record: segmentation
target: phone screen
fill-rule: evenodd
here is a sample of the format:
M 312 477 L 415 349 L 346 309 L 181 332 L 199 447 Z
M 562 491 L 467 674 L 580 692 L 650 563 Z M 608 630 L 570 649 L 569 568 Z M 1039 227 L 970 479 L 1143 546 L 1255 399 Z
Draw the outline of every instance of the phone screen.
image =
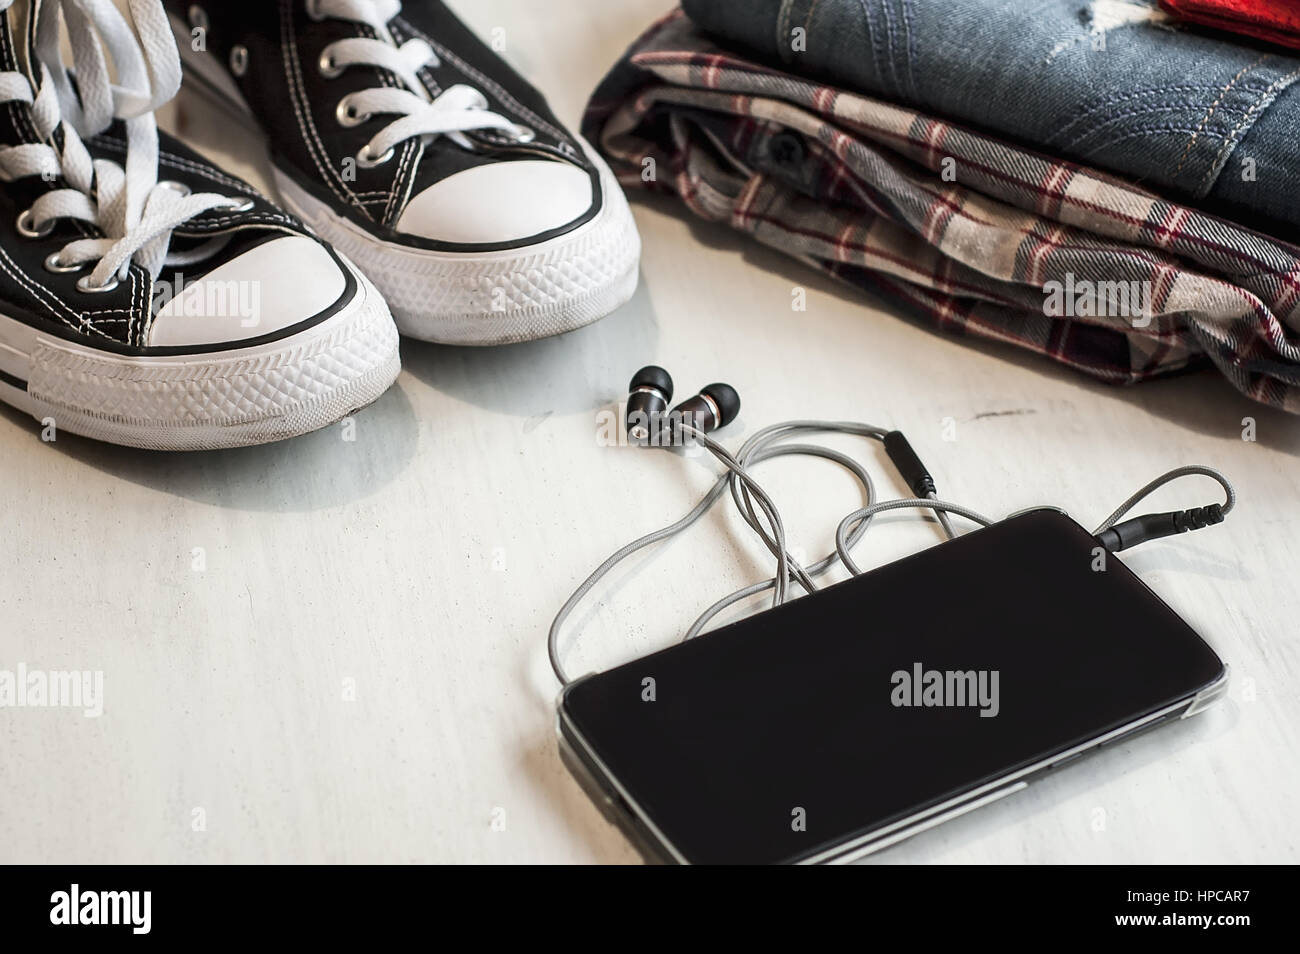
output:
M 1044 509 L 1010 519 L 570 686 L 562 699 L 562 725 L 618 784 L 681 858 L 694 863 L 777 863 L 807 859 L 1187 699 L 1222 676 L 1224 665 L 1209 646 L 1114 555 L 1100 551 L 1091 534 L 1062 514 Z

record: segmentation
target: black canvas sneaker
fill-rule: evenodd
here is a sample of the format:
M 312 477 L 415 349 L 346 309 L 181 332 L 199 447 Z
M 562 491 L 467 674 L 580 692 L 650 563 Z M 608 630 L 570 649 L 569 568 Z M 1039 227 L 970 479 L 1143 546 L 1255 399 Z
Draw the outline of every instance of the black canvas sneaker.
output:
M 159 0 L 130 0 L 134 31 L 109 0 L 69 0 L 66 20 L 78 58 L 75 78 L 60 60 L 60 0 L 0 0 L 0 210 L 0 398 L 60 430 L 136 447 L 185 451 L 253 444 L 301 434 L 340 419 L 384 393 L 399 372 L 398 334 L 381 296 L 360 273 L 297 221 L 156 129 L 152 112 L 179 88 L 181 73 L 172 33 Z M 114 64 L 116 84 L 110 83 L 106 61 Z
M 541 96 L 437 0 L 166 0 L 190 80 L 214 93 L 268 140 L 281 202 L 361 267 L 385 295 L 403 334 L 444 343 L 486 345 L 533 339 L 568 331 L 604 316 L 626 301 L 636 288 L 640 241 L 624 195 L 603 161 L 579 137 L 562 127 Z

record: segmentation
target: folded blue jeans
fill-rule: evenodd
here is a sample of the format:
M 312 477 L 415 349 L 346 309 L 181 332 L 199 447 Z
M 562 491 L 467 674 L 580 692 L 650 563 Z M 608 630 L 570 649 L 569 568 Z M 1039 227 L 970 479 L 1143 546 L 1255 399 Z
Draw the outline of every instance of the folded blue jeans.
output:
M 1102 168 L 1245 225 L 1296 242 L 1300 232 L 1300 60 L 1278 48 L 1176 22 L 1149 0 L 682 0 L 686 15 L 721 44 L 742 49 L 788 72 L 833 83 L 970 125 L 1046 154 Z

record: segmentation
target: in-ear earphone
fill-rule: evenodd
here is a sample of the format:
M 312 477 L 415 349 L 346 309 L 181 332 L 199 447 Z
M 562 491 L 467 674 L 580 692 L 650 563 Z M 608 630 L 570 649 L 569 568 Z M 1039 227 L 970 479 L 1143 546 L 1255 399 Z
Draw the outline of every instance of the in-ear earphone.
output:
M 668 405 L 673 395 L 673 382 L 669 373 L 661 367 L 652 365 L 639 369 L 629 382 L 629 395 L 626 407 L 625 425 L 630 441 L 642 445 L 677 444 L 679 438 L 691 433 L 708 433 L 730 424 L 740 413 L 740 397 L 734 388 L 724 383 L 715 383 L 706 386 L 696 395 L 682 402 L 668 412 Z M 660 436 L 666 429 L 670 440 L 662 440 Z
M 733 592 L 706 608 L 684 635 L 685 640 L 697 636 L 718 613 L 741 601 L 772 589 L 774 607 L 787 601 L 792 585 L 812 594 L 819 588 L 814 579 L 838 564 L 855 577 L 862 572 L 850 553 L 879 513 L 903 509 L 932 511 L 948 540 L 959 536 L 948 515 L 957 516 L 984 527 L 995 521 L 965 507 L 939 499 L 932 476 L 901 432 L 852 421 L 795 420 L 772 425 L 754 432 L 734 454 L 706 433 L 730 423 L 739 412 L 740 398 L 730 385 L 712 384 L 665 415 L 672 393 L 672 379 L 662 367 L 650 366 L 639 370 L 631 382 L 627 419 L 628 433 L 635 443 L 675 443 L 678 436 L 706 449 L 725 469 L 711 490 L 683 517 L 620 548 L 595 569 L 563 605 L 552 622 L 548 636 L 548 655 L 555 675 L 563 686 L 571 682 L 561 663 L 560 629 L 578 604 L 613 567 L 642 548 L 674 536 L 696 523 L 728 489 L 742 518 L 776 559 L 776 575 Z M 784 525 L 777 506 L 749 472 L 759 462 L 786 455 L 818 456 L 848 470 L 861 486 L 866 504 L 844 517 L 836 531 L 834 552 L 805 567 L 788 552 Z M 1211 468 L 1193 465 L 1169 471 L 1135 492 L 1093 534 L 1102 549 L 1115 552 L 1157 538 L 1218 523 L 1235 507 L 1236 494 L 1227 478 Z M 877 440 L 915 497 L 880 501 L 868 471 L 859 461 L 835 448 L 791 440 L 815 433 L 850 434 Z M 1217 481 L 1225 493 L 1225 502 L 1191 510 L 1146 515 L 1120 522 L 1141 500 L 1170 481 L 1187 475 L 1203 475 Z M 670 423 L 673 441 L 662 441 L 663 428 Z
M 630 380 L 625 422 L 629 439 L 636 444 L 648 444 L 656 434 L 673 395 L 673 381 L 668 372 L 659 366 L 642 367 Z
M 707 433 L 728 425 L 738 416 L 740 408 L 740 397 L 734 388 L 724 383 L 715 383 L 706 386 L 695 396 L 677 405 L 670 414 L 670 420 L 692 425 L 700 431 Z

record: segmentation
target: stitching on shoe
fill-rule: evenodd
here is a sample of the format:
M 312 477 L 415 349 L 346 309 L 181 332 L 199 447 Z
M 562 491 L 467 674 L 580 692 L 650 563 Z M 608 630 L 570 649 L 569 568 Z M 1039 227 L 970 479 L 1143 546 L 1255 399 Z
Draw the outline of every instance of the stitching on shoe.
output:
M 419 139 L 414 141 L 416 149 L 412 157 L 410 174 L 406 177 L 405 184 L 399 199 L 395 204 L 393 216 L 393 222 L 395 223 L 408 206 L 418 177 L 418 170 L 427 152 L 427 146 Z
M 12 116 L 16 118 L 16 127 L 32 144 L 45 142 L 35 125 L 30 104 L 11 102 L 8 105 Z M 18 61 L 14 39 L 11 34 L 11 22 L 6 18 L 4 22 L 4 29 L 0 31 L 0 40 L 8 57 L 17 67 Z M 99 233 L 88 228 L 84 222 L 75 221 L 74 226 L 82 236 L 91 236 Z M 30 30 L 34 33 L 37 18 L 31 17 Z
M 174 168 L 190 171 L 249 196 L 263 198 L 262 194 L 251 186 L 233 177 L 224 175 L 200 163 L 166 152 L 161 152 L 163 163 Z
M 235 178 L 217 173 L 201 163 L 195 162 L 163 151 L 160 155 L 163 164 L 180 170 L 189 171 L 227 187 L 244 195 L 260 199 L 264 198 L 263 194 L 250 185 Z
M 158 153 L 163 164 L 193 172 L 254 197 L 263 198 L 262 194 L 248 183 L 222 173 L 209 165 L 162 150 Z M 127 147 L 127 143 L 118 137 L 105 133 L 92 138 L 89 142 L 112 147 L 118 151 L 124 151 Z
M 140 335 L 143 316 L 139 292 L 141 285 L 136 268 L 132 266 L 129 270 L 129 275 L 132 293 L 131 298 L 134 313 L 128 322 L 126 334 L 129 344 L 140 344 Z
M 1 266 L 41 304 L 47 308 L 55 319 L 80 332 L 91 331 L 111 340 L 115 339 L 95 326 L 93 320 L 85 316 L 91 315 L 124 314 L 130 316 L 130 311 L 122 309 L 106 309 L 95 311 L 83 312 L 76 323 L 62 317 L 58 312 L 35 288 L 41 289 L 56 303 L 67 311 L 70 316 L 77 317 L 77 313 L 66 304 L 55 290 L 30 277 L 16 262 L 5 253 L 4 257 L 13 267 L 13 271 L 1 261 Z M 32 142 L 45 142 L 35 126 L 30 105 L 11 101 L 6 105 L 16 130 Z M 11 21 L 5 17 L 0 34 L 0 48 L 8 61 L 13 63 L 16 70 L 18 63 L 14 39 L 11 33 Z M 76 222 L 77 231 L 84 236 L 92 234 L 82 223 Z M 34 17 L 31 29 L 35 28 Z
M 551 124 L 518 101 L 503 87 L 489 77 L 481 73 L 454 53 L 436 42 L 432 38 L 400 16 L 394 19 L 414 35 L 423 39 L 443 57 L 455 64 L 461 71 L 475 78 L 494 92 L 502 103 L 512 108 L 516 115 L 524 119 L 531 119 L 533 125 L 550 133 L 560 141 L 569 142 L 572 138 Z
M 278 224 L 287 227 L 292 231 L 297 231 L 297 222 L 282 213 L 267 212 L 254 215 L 249 213 L 211 218 L 197 217 L 186 225 L 213 227 L 218 227 L 240 223 L 252 225 L 262 224 L 267 225 Z M 192 229 L 178 228 L 183 233 L 190 231 L 201 231 L 206 229 Z
M 405 203 L 399 205 L 397 201 L 398 192 L 397 187 L 399 183 L 406 183 L 412 176 L 408 176 L 408 171 L 413 172 L 416 166 L 414 159 L 422 150 L 419 141 L 413 138 L 405 144 L 400 164 L 394 179 L 394 187 L 389 194 L 382 220 L 385 225 L 391 224 L 403 207 Z
M 372 69 L 377 79 L 384 87 L 392 89 L 402 89 L 401 84 L 386 70 L 376 67 Z M 400 167 L 390 179 L 387 194 L 391 202 L 397 191 L 397 182 L 401 172 Z M 375 30 L 367 25 L 361 25 L 358 31 L 368 38 L 379 42 L 380 38 Z
M 62 308 L 73 319 L 78 319 L 77 314 L 59 298 L 53 291 L 29 278 L 17 265 L 4 249 L 0 247 L 0 268 L 8 274 L 34 298 L 47 309 L 56 320 L 79 332 L 90 331 L 112 340 L 110 336 L 83 319 L 72 320 L 60 314 L 58 308 Z M 47 292 L 53 299 L 53 305 L 40 291 Z
M 151 331 L 154 318 L 152 306 L 154 283 L 154 278 L 141 267 L 139 274 L 143 280 L 141 284 L 141 300 L 138 306 L 137 335 L 135 345 L 140 346 L 145 345 L 147 336 Z
M 419 167 L 427 151 L 423 142 L 419 137 L 409 140 L 406 144 L 398 171 L 393 180 L 388 203 L 385 207 L 382 219 L 383 224 L 392 228 L 409 203 Z M 431 97 L 436 98 L 441 92 L 441 88 L 433 78 L 427 66 L 422 66 L 416 73 Z M 394 19 L 387 27 L 394 41 L 399 45 L 410 39 Z
M 359 209 L 368 218 L 372 218 L 368 210 L 351 196 L 351 191 L 338 175 L 329 161 L 329 154 L 320 140 L 310 116 L 299 101 L 299 96 L 306 100 L 305 84 L 302 80 L 301 61 L 298 51 L 289 4 L 285 0 L 281 0 L 280 8 L 282 36 L 282 55 L 289 87 L 291 104 L 297 117 L 307 150 L 326 184 L 340 200 Z M 342 193 L 336 186 L 331 176 L 338 180 Z

